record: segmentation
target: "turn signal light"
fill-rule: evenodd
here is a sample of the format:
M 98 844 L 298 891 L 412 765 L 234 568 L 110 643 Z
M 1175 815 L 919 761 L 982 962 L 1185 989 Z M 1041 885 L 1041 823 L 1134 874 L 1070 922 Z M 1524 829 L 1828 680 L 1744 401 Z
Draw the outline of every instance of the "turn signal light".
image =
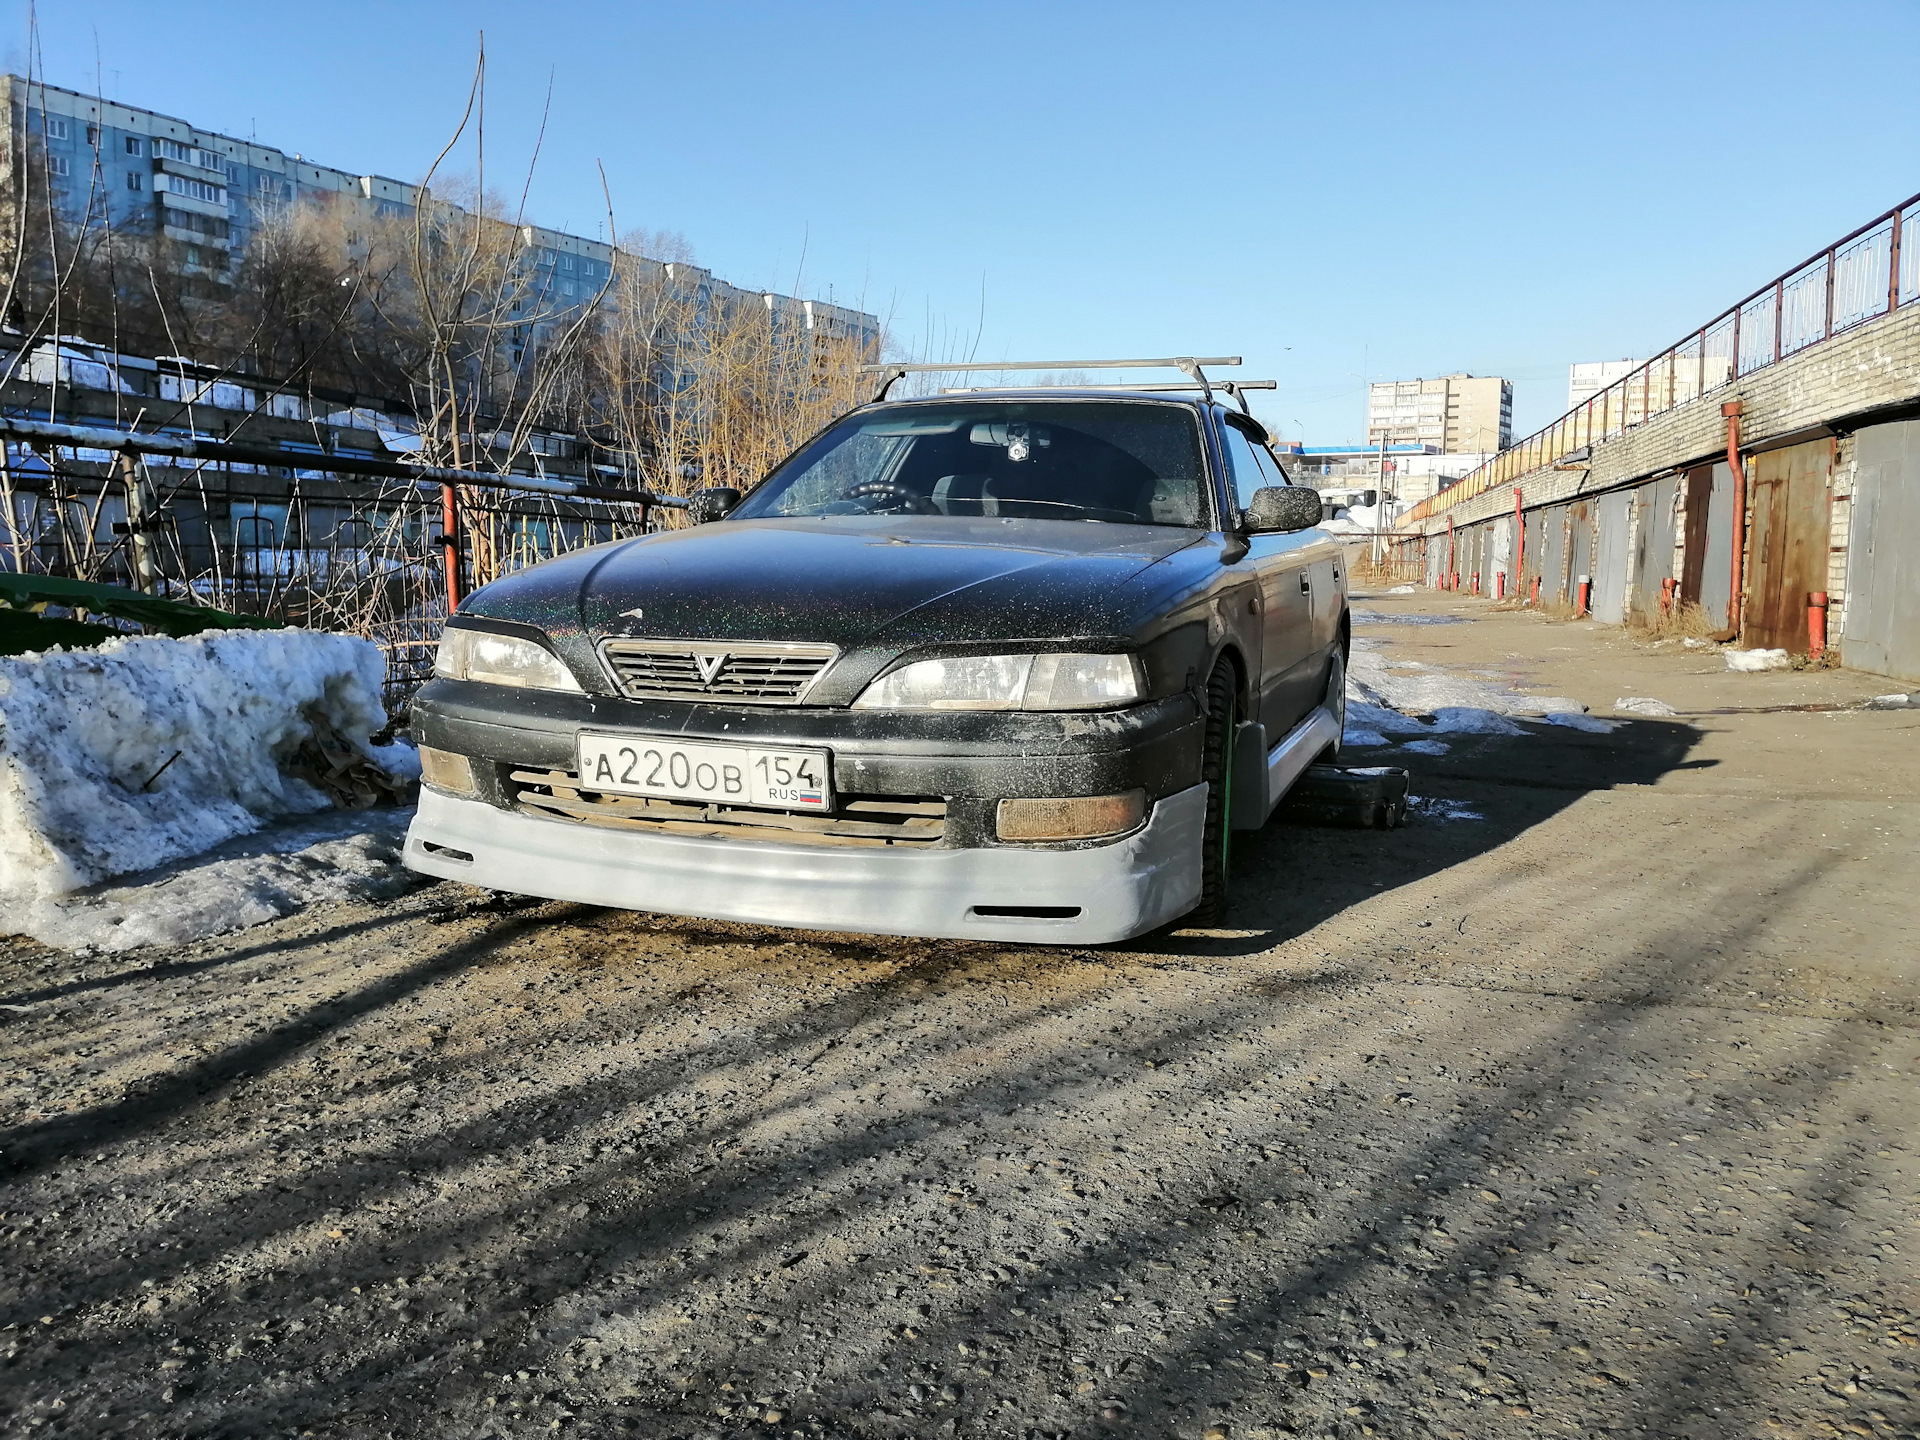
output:
M 1123 833 L 1136 827 L 1144 816 L 1146 805 L 1143 788 L 1119 794 L 1093 797 L 1003 799 L 998 804 L 995 829 L 1000 840 L 1020 842 L 1054 842 L 1093 839 Z
M 471 796 L 477 794 L 470 758 L 464 755 L 440 750 L 422 745 L 418 750 L 424 783 L 438 790 L 458 795 Z

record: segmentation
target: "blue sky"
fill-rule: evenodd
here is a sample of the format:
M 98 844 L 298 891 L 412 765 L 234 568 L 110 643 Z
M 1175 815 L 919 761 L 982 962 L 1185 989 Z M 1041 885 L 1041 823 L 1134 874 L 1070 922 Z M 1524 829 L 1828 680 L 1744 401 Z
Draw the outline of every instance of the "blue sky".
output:
M 700 261 L 734 283 L 800 291 L 879 312 L 906 346 L 943 359 L 1237 352 L 1283 388 L 1254 407 L 1280 433 L 1326 444 L 1362 435 L 1366 379 L 1467 371 L 1513 378 L 1521 433 L 1560 413 L 1569 361 L 1647 355 L 1822 245 L 1920 189 L 1920 110 L 1900 76 L 1920 57 L 1920 5 L 1861 3 L 1358 4 L 683 4 L 173 3 L 61 0 L 38 11 L 46 77 L 362 172 L 418 179 L 459 116 L 482 28 L 489 52 L 488 179 L 518 194 L 552 81 L 545 146 L 531 186 L 530 218 L 590 235 L 606 223 L 596 163 L 605 167 L 618 225 L 682 232 Z M 17 72 L 26 57 L 27 8 L 11 0 L 6 58 Z

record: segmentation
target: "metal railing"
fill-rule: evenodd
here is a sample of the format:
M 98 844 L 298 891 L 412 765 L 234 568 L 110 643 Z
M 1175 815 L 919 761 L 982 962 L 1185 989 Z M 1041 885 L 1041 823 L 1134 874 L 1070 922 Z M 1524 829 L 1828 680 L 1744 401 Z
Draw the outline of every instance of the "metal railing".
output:
M 1916 195 L 1848 234 L 1765 285 L 1638 368 L 1407 512 L 1398 525 L 1414 524 L 1462 502 L 1559 462 L 1592 444 L 1612 438 L 1649 419 L 1920 299 L 1920 195 Z
M 278 446 L 67 425 L 0 415 L 0 467 L 8 502 L 0 505 L 0 569 L 130 585 L 191 604 L 365 636 L 385 654 L 388 712 L 397 713 L 428 675 L 449 607 L 448 583 L 503 575 L 589 545 L 649 532 L 664 509 L 685 508 L 684 498 L 582 481 L 449 470 L 365 456 L 290 451 Z M 448 566 L 446 487 L 459 490 L 453 569 Z

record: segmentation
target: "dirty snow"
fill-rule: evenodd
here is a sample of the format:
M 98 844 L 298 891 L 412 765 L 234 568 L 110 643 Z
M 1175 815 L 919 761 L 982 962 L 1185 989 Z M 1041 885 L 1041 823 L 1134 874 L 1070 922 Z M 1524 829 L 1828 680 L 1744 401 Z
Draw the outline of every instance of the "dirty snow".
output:
M 60 896 L 39 898 L 11 906 L 5 923 L 14 931 L 68 951 L 113 953 L 150 945 L 179 945 L 270 921 L 307 905 L 330 901 L 382 899 L 423 883 L 399 863 L 412 807 L 329 814 L 276 826 L 216 847 L 211 853 L 115 882 Z
M 1420 817 L 1442 823 L 1481 821 L 1485 817 L 1465 802 L 1432 796 L 1415 796 L 1408 799 L 1409 810 Z
M 1742 672 L 1758 672 L 1790 668 L 1791 661 L 1786 649 L 1765 649 L 1731 650 L 1723 652 L 1727 666 L 1730 670 Z
M 1404 584 L 1390 588 L 1386 593 L 1390 595 L 1401 595 L 1417 593 L 1417 587 L 1410 584 Z
M 1920 699 L 1913 694 L 1901 694 L 1897 693 L 1873 697 L 1869 703 L 1870 707 L 1880 709 L 1907 708 L 1920 708 Z
M 1411 613 L 1397 614 L 1358 608 L 1351 611 L 1353 624 L 1360 625 L 1403 624 L 1408 625 L 1447 625 L 1470 622 L 1474 617 L 1456 614 L 1441 614 Z
M 1443 735 L 1524 735 L 1530 733 L 1516 719 L 1543 721 L 1601 733 L 1612 730 L 1613 723 L 1585 715 L 1582 703 L 1567 697 L 1529 695 L 1489 685 L 1478 679 L 1410 660 L 1385 658 L 1376 641 L 1357 640 L 1350 658 L 1345 743 L 1356 746 L 1395 745 L 1411 753 L 1438 756 L 1450 751 Z
M 1674 708 L 1665 702 L 1653 697 L 1619 697 L 1614 703 L 1614 711 L 1657 717 L 1669 717 L 1677 714 Z
M 212 632 L 182 640 L 151 636 L 111 641 L 97 648 L 0 658 L 0 932 L 32 931 L 41 901 L 196 854 L 277 819 L 329 809 L 328 799 L 308 784 L 283 772 L 279 763 L 311 735 L 311 717 L 321 718 L 381 763 L 402 774 L 418 766 L 408 747 L 388 747 L 375 756 L 366 739 L 386 723 L 380 699 L 383 659 L 372 643 L 352 636 L 288 630 Z

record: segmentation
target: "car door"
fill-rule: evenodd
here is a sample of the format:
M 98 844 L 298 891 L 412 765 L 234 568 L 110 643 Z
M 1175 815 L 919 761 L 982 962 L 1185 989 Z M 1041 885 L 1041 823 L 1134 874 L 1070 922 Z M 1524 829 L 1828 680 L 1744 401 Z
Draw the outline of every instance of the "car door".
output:
M 1247 560 L 1259 577 L 1263 610 L 1259 716 L 1270 746 L 1278 743 L 1318 701 L 1317 694 L 1303 704 L 1303 673 L 1315 654 L 1311 586 L 1301 534 L 1258 534 L 1250 536 Z M 1229 414 L 1221 416 L 1220 436 L 1238 507 L 1245 511 L 1257 489 L 1281 481 L 1276 472 L 1260 464 L 1261 444 Z
M 1324 658 L 1338 642 L 1343 602 L 1341 583 L 1341 563 L 1343 558 L 1339 545 L 1327 535 L 1301 537 L 1300 556 L 1307 572 L 1312 610 L 1314 676 L 1324 673 Z M 1294 483 L 1268 446 L 1257 445 L 1256 456 L 1269 485 Z

